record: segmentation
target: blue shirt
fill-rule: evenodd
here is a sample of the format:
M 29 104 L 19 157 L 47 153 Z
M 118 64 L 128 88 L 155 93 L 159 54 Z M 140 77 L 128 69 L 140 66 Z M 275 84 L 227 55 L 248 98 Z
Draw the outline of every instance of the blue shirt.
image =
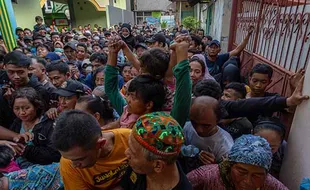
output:
M 207 56 L 207 55 L 205 56 L 206 60 L 206 64 L 208 68 L 209 72 L 212 75 L 210 76 L 214 76 L 220 73 L 221 73 L 222 69 L 222 67 L 226 61 L 228 61 L 230 57 L 230 54 L 228 53 L 224 53 L 226 54 L 222 54 L 218 55 L 215 61 L 210 61 Z

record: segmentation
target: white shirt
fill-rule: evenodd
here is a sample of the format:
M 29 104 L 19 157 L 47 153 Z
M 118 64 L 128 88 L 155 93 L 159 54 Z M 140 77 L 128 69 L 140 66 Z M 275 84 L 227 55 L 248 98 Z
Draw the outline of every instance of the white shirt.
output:
M 185 124 L 184 130 L 183 128 L 185 139 L 186 145 L 193 145 L 200 149 L 211 153 L 215 155 L 216 161 L 221 161 L 222 157 L 227 155 L 230 151 L 231 147 L 233 146 L 234 142 L 231 136 L 231 135 L 221 128 L 217 126 L 218 127 L 218 131 L 213 135 L 209 137 L 200 137 L 195 130 L 192 125 L 190 121 Z

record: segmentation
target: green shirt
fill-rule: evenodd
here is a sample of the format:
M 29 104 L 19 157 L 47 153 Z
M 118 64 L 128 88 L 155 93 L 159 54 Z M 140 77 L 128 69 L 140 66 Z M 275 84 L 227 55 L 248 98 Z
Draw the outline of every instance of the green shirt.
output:
M 184 60 L 179 63 L 173 68 L 173 72 L 176 79 L 176 85 L 174 99 L 173 107 L 171 112 L 171 116 L 176 119 L 181 126 L 183 127 L 188 117 L 191 104 L 191 98 L 192 86 L 190 76 L 190 69 L 188 60 Z M 105 91 L 112 105 L 117 112 L 122 116 L 124 106 L 128 105 L 120 93 L 118 87 L 118 74 L 119 72 L 117 68 L 110 65 L 107 65 L 105 72 Z

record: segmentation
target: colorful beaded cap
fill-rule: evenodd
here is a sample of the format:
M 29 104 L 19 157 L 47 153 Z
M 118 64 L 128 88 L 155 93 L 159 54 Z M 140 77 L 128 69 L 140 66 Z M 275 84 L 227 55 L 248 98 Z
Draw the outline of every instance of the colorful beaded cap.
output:
M 183 131 L 181 127 L 176 120 L 169 115 L 164 112 L 155 112 L 153 113 L 145 114 L 138 119 L 133 128 L 132 133 L 135 138 L 143 147 L 157 155 L 163 156 L 167 156 L 176 155 L 180 152 L 184 139 Z

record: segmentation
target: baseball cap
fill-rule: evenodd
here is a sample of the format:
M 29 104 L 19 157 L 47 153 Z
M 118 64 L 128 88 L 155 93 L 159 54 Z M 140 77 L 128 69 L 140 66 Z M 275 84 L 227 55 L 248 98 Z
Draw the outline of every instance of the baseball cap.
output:
M 218 46 L 219 47 L 221 47 L 220 42 L 217 40 L 213 40 L 209 43 L 209 47 L 210 46 L 214 44 Z
M 140 47 L 145 48 L 143 49 L 148 49 L 147 45 L 144 43 L 139 43 L 135 46 L 135 50 L 136 49 Z
M 147 114 L 140 117 L 136 122 L 132 130 L 132 135 L 138 142 L 141 145 L 146 149 L 153 153 L 157 155 L 164 156 L 175 156 L 179 154 L 181 150 L 182 145 L 184 142 L 184 137 L 182 128 L 174 118 L 168 114 L 164 112 L 155 112 Z
M 63 49 L 67 48 L 68 47 L 69 47 L 74 50 L 76 50 L 76 43 L 74 42 L 70 42 L 66 43 Z
M 85 36 L 80 36 L 79 35 L 78 40 L 82 40 L 83 39 L 87 40 L 89 39 Z
M 104 36 L 109 35 L 111 35 L 111 32 L 107 31 L 105 33 L 104 31 Z
M 146 42 L 151 43 L 158 42 L 162 42 L 164 45 L 166 42 L 166 38 L 163 33 L 158 33 L 154 35 L 150 38 L 146 40 Z
M 32 41 L 33 40 L 32 36 L 25 36 L 24 39 L 24 41 L 28 40 Z
M 84 87 L 80 82 L 72 80 L 67 80 L 67 81 L 63 83 L 61 87 L 57 89 L 54 93 L 60 96 L 66 97 L 70 97 L 76 95 L 83 95 L 85 93 L 84 88 Z

